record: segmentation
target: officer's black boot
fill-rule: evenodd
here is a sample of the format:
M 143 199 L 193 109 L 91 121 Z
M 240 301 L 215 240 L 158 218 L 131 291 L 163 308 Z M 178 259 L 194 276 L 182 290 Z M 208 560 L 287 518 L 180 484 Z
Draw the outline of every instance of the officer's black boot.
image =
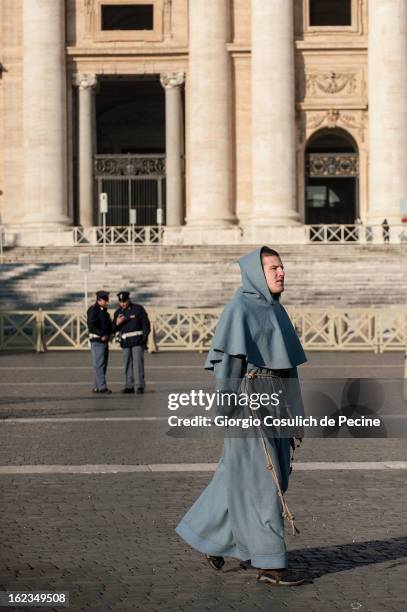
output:
M 126 387 L 121 390 L 122 395 L 123 394 L 134 394 L 135 392 L 133 387 L 129 388 L 130 387 Z

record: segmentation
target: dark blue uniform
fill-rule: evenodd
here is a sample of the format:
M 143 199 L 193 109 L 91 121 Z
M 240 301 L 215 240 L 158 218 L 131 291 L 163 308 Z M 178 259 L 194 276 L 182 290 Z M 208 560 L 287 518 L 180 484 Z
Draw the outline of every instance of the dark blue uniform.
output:
M 106 372 L 108 363 L 109 351 L 109 340 L 112 333 L 112 322 L 108 310 L 96 303 L 87 310 L 87 322 L 89 333 L 89 337 L 91 344 L 92 364 L 94 372 L 94 383 L 93 387 L 94 391 L 102 392 L 107 390 L 106 379 Z M 108 340 L 102 340 L 102 337 L 108 337 Z
M 120 344 L 123 350 L 123 360 L 125 383 L 125 387 L 124 392 L 134 392 L 135 378 L 137 381 L 137 391 L 142 392 L 145 386 L 144 367 L 144 351 L 147 345 L 148 336 L 151 328 L 147 313 L 141 305 L 132 303 L 130 300 L 126 308 L 119 308 L 115 311 L 113 321 L 113 332 L 119 332 Z M 125 319 L 121 324 L 117 325 L 117 318 L 124 315 Z
M 146 346 L 149 333 L 151 328 L 147 313 L 141 305 L 130 302 L 128 304 L 127 308 L 119 308 L 115 311 L 113 321 L 113 332 L 120 332 L 120 344 L 122 348 L 129 348 L 142 345 Z M 119 316 L 124 316 L 127 318 L 119 325 L 117 325 L 117 320 Z

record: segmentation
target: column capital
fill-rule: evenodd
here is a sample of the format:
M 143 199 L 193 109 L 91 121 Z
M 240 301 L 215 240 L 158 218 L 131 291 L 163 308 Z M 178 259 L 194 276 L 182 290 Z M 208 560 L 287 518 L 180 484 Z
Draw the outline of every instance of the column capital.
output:
M 165 89 L 179 87 L 183 85 L 185 81 L 185 72 L 172 72 L 170 73 L 162 73 L 160 76 L 160 80 L 161 84 Z
M 78 86 L 80 90 L 85 90 L 91 88 L 95 88 L 97 84 L 97 75 L 88 73 L 73 74 L 73 81 L 74 85 Z

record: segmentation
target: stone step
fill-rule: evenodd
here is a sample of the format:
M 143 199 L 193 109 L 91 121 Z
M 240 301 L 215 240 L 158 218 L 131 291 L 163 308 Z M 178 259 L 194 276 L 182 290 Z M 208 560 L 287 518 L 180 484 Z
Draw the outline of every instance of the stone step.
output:
M 366 247 L 342 245 L 303 245 L 297 248 L 290 246 L 284 254 L 286 270 L 286 290 L 283 297 L 286 304 L 315 306 L 362 306 L 405 305 L 407 301 L 406 252 L 398 247 Z M 96 290 L 103 287 L 109 289 L 115 303 L 115 294 L 120 290 L 129 289 L 137 300 L 154 307 L 222 307 L 240 284 L 240 274 L 236 259 L 239 254 L 237 247 L 220 247 L 189 247 L 171 247 L 161 262 L 150 260 L 134 264 L 121 261 L 106 265 L 93 262 L 88 279 L 89 294 L 92 298 Z M 27 257 L 26 263 L 5 263 L 0 268 L 0 291 L 1 309 L 29 309 L 41 307 L 45 309 L 83 307 L 84 278 L 75 263 L 49 261 L 35 262 Z M 33 250 L 23 249 L 26 255 Z
M 407 245 L 371 245 L 349 244 L 311 244 L 307 245 L 289 245 L 273 246 L 283 257 L 293 260 L 306 258 L 330 261 L 334 259 L 348 259 L 356 256 L 363 259 L 379 254 L 388 257 L 407 257 Z M 233 261 L 258 246 L 236 245 L 181 246 L 161 247 L 148 245 L 136 247 L 135 252 L 136 262 L 140 263 L 155 262 L 159 259 L 175 261 L 197 262 Z M 92 263 L 103 263 L 103 247 L 39 247 L 17 247 L 4 250 L 4 263 L 70 263 L 77 264 L 80 253 L 90 253 Z M 125 246 L 111 246 L 106 248 L 106 258 L 109 263 L 119 263 L 125 261 L 131 264 L 133 255 L 131 247 Z

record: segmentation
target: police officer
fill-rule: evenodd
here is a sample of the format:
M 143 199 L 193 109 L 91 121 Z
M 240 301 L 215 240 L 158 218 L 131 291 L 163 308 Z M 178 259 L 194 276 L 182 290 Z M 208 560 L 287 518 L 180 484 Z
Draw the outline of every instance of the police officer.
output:
M 109 343 L 112 333 L 112 322 L 107 308 L 109 300 L 109 293 L 105 291 L 98 291 L 96 294 L 96 302 L 87 310 L 87 322 L 91 347 L 92 364 L 94 372 L 94 382 L 93 393 L 112 394 L 111 390 L 107 388 L 106 380 L 105 376 L 108 363 L 109 349 Z
M 119 303 L 119 308 L 115 311 L 113 321 L 113 332 L 119 332 L 118 336 L 123 353 L 123 362 L 125 377 L 125 386 L 121 393 L 134 393 L 134 383 L 136 377 L 137 383 L 137 393 L 143 393 L 145 388 L 144 369 L 144 350 L 146 349 L 148 336 L 150 332 L 150 324 L 148 316 L 144 308 L 140 305 L 131 302 L 129 292 L 123 291 L 117 294 Z

